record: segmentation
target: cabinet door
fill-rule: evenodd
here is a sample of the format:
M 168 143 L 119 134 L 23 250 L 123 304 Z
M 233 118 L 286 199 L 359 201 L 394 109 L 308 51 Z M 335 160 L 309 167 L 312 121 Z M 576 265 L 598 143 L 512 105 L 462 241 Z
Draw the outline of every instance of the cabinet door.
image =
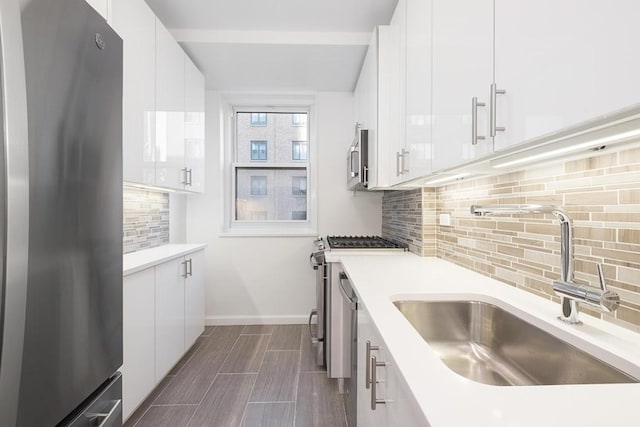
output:
M 185 311 L 184 278 L 185 266 L 183 257 L 155 266 L 155 316 L 156 320 L 155 339 L 156 369 L 156 377 L 159 381 L 166 375 L 184 353 L 185 343 Z
M 378 187 L 380 170 L 377 165 L 378 159 L 378 69 L 379 29 L 375 28 L 364 61 L 356 90 L 357 90 L 356 105 L 356 116 L 363 128 L 368 130 L 368 163 L 369 167 L 368 174 L 369 188 L 374 188 Z
M 121 370 L 123 375 L 123 417 L 125 421 L 154 388 L 156 380 L 154 357 L 154 333 L 155 323 L 154 300 L 155 289 L 154 284 L 155 279 L 154 268 L 149 269 L 124 277 L 123 284 L 123 365 Z
M 156 83 L 155 87 L 156 103 L 156 185 L 176 189 L 183 189 L 186 177 L 184 170 L 184 128 L 185 106 L 185 73 L 184 52 L 169 32 L 160 21 L 156 19 Z
M 431 110 L 431 0 L 407 0 L 406 25 L 406 78 L 405 153 L 409 151 L 408 158 L 403 159 L 405 163 L 407 172 L 403 176 L 403 181 L 426 175 L 431 171 L 431 159 L 432 155 L 430 118 Z
M 382 115 L 379 119 L 378 124 L 381 131 L 379 143 L 386 148 L 386 159 L 380 159 L 388 163 L 388 175 L 386 181 L 387 185 L 394 185 L 403 181 L 409 172 L 409 154 L 405 147 L 406 133 L 405 125 L 406 107 L 406 99 L 407 43 L 407 0 L 399 0 L 389 25 L 390 45 L 386 55 L 381 57 L 381 61 L 383 61 L 388 74 L 381 74 L 383 87 L 380 100 L 385 106 L 380 105 Z
M 185 258 L 189 264 L 189 277 L 184 281 L 185 321 L 185 350 L 191 347 L 196 340 L 204 331 L 205 299 L 205 260 L 204 251 L 200 251 L 186 256 Z
M 86 0 L 86 2 L 90 5 L 106 20 L 107 18 L 107 0 Z
M 371 387 L 367 388 L 367 382 L 369 378 L 366 375 L 367 354 L 366 349 L 366 345 L 367 341 L 380 348 L 371 352 L 371 355 L 375 355 L 380 362 L 384 361 L 385 353 L 384 345 L 379 337 L 366 308 L 363 304 L 358 304 L 358 326 L 357 349 L 358 354 L 357 365 L 357 425 L 361 427 L 386 426 L 386 409 L 385 405 L 378 405 L 375 411 L 371 410 Z M 377 385 L 376 393 L 379 398 L 383 398 L 385 392 L 384 388 L 385 370 L 382 366 L 376 369 L 376 375 L 380 381 Z M 375 368 L 371 365 L 371 370 Z
M 386 426 L 417 427 L 421 427 L 429 425 L 401 373 L 397 368 L 394 360 L 388 354 L 385 356 L 386 386 L 386 394 L 380 397 L 386 401 L 385 407 L 386 411 Z
M 640 31 L 638 20 L 640 13 L 640 2 L 635 0 L 591 1 L 568 0 L 564 1 L 540 0 L 511 1 L 495 0 L 495 78 L 499 87 L 506 90 L 506 95 L 498 97 L 498 123 L 507 129 L 496 136 L 495 145 L 498 150 L 640 102 L 640 58 L 638 54 Z
M 204 77 L 188 56 L 185 55 L 185 141 L 185 167 L 189 170 L 188 183 L 184 189 L 196 192 L 204 192 L 204 176 L 205 146 L 204 142 L 205 132 L 205 82 Z
M 155 185 L 155 34 L 156 16 L 143 0 L 111 0 L 109 23 L 124 41 L 123 46 L 123 181 Z
M 433 0 L 433 66 L 432 89 L 433 129 L 432 137 L 434 146 L 433 165 L 434 171 L 456 165 L 493 151 L 493 144 L 488 132 L 490 86 L 493 81 L 493 0 Z M 487 106 L 477 108 L 478 135 L 486 137 L 474 145 L 472 139 L 472 97 L 477 97 L 479 102 Z M 526 80 L 527 73 L 519 77 Z

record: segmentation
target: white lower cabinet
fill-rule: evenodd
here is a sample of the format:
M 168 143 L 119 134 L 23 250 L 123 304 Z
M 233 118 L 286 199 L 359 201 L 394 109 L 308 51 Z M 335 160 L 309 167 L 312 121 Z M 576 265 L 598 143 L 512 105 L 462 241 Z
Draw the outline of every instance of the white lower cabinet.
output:
M 155 319 L 154 300 L 155 296 L 154 281 L 154 269 L 152 268 L 124 277 L 123 284 L 123 365 L 121 370 L 123 377 L 123 418 L 126 419 L 146 397 L 156 384 L 154 339 Z
M 205 296 L 204 263 L 204 250 L 196 252 L 167 261 L 145 270 L 126 276 L 123 282 L 123 420 L 127 419 L 195 342 L 204 330 L 204 300 Z
M 156 293 L 155 304 L 156 316 L 155 341 L 156 363 L 156 378 L 161 378 L 166 375 L 184 352 L 185 324 L 185 313 L 184 309 L 185 293 L 183 273 L 186 268 L 182 257 L 159 265 L 155 267 L 155 287 Z
M 424 427 L 429 425 L 409 388 L 388 351 L 385 343 L 380 336 L 364 304 L 358 303 L 358 360 L 357 373 L 358 377 L 357 390 L 358 397 L 357 426 L 362 427 L 382 426 L 387 427 L 397 426 L 402 427 Z M 373 410 L 372 404 L 374 400 L 378 402 Z M 368 342 L 371 350 L 367 352 Z M 375 386 L 373 382 L 374 376 L 376 380 Z

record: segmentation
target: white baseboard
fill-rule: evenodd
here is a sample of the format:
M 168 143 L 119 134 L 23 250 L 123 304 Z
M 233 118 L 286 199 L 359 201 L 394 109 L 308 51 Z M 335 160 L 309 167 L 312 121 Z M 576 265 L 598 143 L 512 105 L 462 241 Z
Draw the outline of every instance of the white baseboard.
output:
M 295 315 L 273 316 L 269 315 L 265 316 L 257 316 L 206 316 L 205 323 L 208 326 L 231 325 L 255 325 L 260 324 L 264 325 L 287 324 L 307 324 L 308 320 L 308 315 Z M 314 324 L 315 322 L 315 316 L 314 318 Z

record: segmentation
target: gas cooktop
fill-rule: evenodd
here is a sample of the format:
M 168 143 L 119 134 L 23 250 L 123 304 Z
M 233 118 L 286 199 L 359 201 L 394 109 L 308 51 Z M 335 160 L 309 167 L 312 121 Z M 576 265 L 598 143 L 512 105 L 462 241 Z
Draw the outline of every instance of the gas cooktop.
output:
M 405 246 L 403 246 L 377 236 L 327 236 L 326 240 L 329 248 L 334 249 L 405 249 Z

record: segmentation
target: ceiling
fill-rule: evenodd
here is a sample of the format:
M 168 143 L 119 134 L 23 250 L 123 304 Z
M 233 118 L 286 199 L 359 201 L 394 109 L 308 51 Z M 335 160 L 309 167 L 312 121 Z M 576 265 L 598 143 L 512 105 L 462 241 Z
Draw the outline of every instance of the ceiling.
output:
M 170 30 L 205 76 L 207 88 L 224 91 L 353 91 L 371 34 L 376 25 L 388 24 L 398 0 L 151 0 L 146 0 L 160 19 Z

